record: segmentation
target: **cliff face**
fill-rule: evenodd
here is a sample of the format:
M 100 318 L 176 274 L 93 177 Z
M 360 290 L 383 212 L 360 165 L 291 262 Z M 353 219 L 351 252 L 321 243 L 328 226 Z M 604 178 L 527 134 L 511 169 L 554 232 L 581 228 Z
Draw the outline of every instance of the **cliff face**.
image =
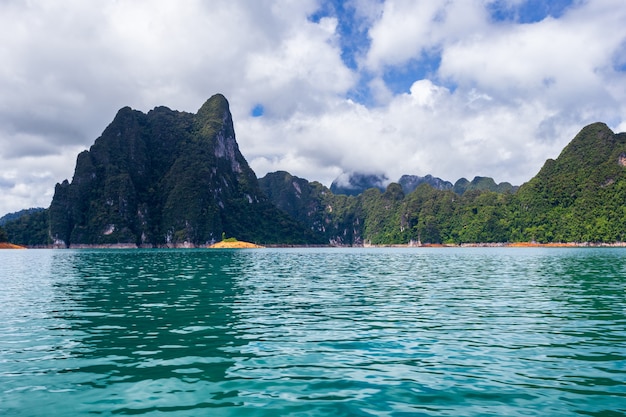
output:
M 51 236 L 59 245 L 125 243 L 151 246 L 185 244 L 197 245 L 221 239 L 222 233 L 244 240 L 272 243 L 280 240 L 306 242 L 311 238 L 292 220 L 275 208 L 260 191 L 256 176 L 239 150 L 227 101 L 222 95 L 214 95 L 195 114 L 173 111 L 165 107 L 158 107 L 146 114 L 127 108 L 121 109 L 112 122 L 89 150 L 78 155 L 73 179 L 56 185 L 54 197 L 49 211 Z

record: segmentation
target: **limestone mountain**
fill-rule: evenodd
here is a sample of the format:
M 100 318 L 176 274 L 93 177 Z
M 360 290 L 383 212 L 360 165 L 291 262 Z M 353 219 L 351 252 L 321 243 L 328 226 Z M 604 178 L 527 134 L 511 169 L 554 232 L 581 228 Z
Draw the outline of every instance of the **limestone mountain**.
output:
M 323 217 L 316 218 L 310 215 L 313 214 L 319 215 L 324 209 L 324 202 L 326 195 L 331 194 L 330 190 L 318 182 L 310 182 L 305 179 L 294 176 L 284 171 L 279 171 L 270 173 L 259 179 L 259 184 L 261 189 L 274 205 L 296 220 L 304 224 L 308 224 L 311 229 L 315 231 L 324 231 L 324 226 Z
M 73 180 L 57 184 L 49 212 L 51 238 L 61 245 L 123 243 L 152 246 L 186 244 L 203 244 L 220 239 L 223 233 L 244 240 L 267 243 L 278 242 L 307 242 L 313 238 L 293 220 L 275 208 L 261 192 L 256 177 L 238 148 L 228 103 L 223 95 L 215 95 L 205 102 L 196 114 L 175 111 L 160 106 L 146 114 L 129 108 L 122 108 L 89 150 L 78 155 Z
M 362 243 L 362 224 L 363 214 L 359 208 L 359 197 L 335 194 L 328 188 L 316 181 L 312 182 L 292 175 L 284 171 L 278 171 L 267 175 L 259 180 L 260 187 L 273 204 L 292 218 L 305 226 L 309 231 L 317 236 L 326 244 L 353 245 Z

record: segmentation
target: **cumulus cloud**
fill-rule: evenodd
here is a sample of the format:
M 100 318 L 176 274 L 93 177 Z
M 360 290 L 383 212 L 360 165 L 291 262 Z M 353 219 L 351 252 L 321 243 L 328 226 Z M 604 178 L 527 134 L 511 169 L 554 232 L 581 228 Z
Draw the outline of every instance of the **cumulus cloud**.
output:
M 533 143 L 520 139 L 533 136 L 535 125 L 520 123 L 519 120 L 536 120 L 541 110 L 531 105 L 511 107 L 493 105 L 488 97 L 478 96 L 473 91 L 465 95 L 452 92 L 427 80 L 420 80 L 413 84 L 409 93 L 398 96 L 387 106 L 371 109 L 357 103 L 346 101 L 339 103 L 330 111 L 320 117 L 302 114 L 292 118 L 288 124 L 249 125 L 242 123 L 239 132 L 247 136 L 254 132 L 258 148 L 250 149 L 251 162 L 256 171 L 271 171 L 284 168 L 297 175 L 328 182 L 345 170 L 372 173 L 386 172 L 392 181 L 407 173 L 423 175 L 430 174 L 454 180 L 464 176 L 491 175 L 502 181 L 509 180 L 523 181 L 528 179 L 524 174 L 540 167 L 538 158 L 554 150 L 550 145 Z M 290 150 L 283 156 L 277 154 L 271 159 L 264 158 L 271 152 L 271 143 L 276 143 L 275 131 L 281 131 Z M 327 170 L 319 171 L 319 166 L 324 166 Z
M 617 131 L 625 131 L 626 97 L 626 11 L 621 0 L 561 3 L 557 14 L 546 6 L 544 15 L 523 16 L 527 0 L 452 0 L 444 2 L 396 0 L 349 0 L 340 13 L 326 0 L 191 1 L 141 0 L 130 2 L 105 1 L 93 4 L 78 0 L 63 0 L 56 2 L 0 2 L 0 147 L 0 213 L 49 204 L 55 183 L 71 177 L 77 153 L 89 147 L 123 105 L 146 111 L 160 105 L 194 113 L 211 94 L 222 92 L 230 101 L 240 148 L 259 176 L 278 169 L 329 185 L 340 173 L 352 171 L 384 173 L 394 181 L 404 174 L 435 175 L 451 181 L 480 174 L 519 184 L 531 178 L 549 156 L 554 158 L 583 125 L 601 120 Z M 402 76 L 393 86 L 390 78 Z
M 326 110 L 328 98 L 345 94 L 354 84 L 356 80 L 355 75 L 343 65 L 340 56 L 340 51 L 335 38 L 336 20 L 329 18 L 323 18 L 316 24 L 304 20 L 299 32 L 287 38 L 275 48 L 250 53 L 246 65 L 246 85 L 253 86 L 257 97 L 263 104 L 269 116 L 285 118 L 290 116 L 297 110 L 315 113 Z
M 431 50 L 438 50 L 442 47 L 444 42 L 457 39 L 485 25 L 487 18 L 486 12 L 480 3 L 472 0 L 443 2 L 399 0 L 385 2 L 380 19 L 375 22 L 369 32 L 372 41 L 371 46 L 364 60 L 364 66 L 374 71 L 383 71 L 385 67 L 403 64 L 412 59 L 420 59 L 423 54 Z

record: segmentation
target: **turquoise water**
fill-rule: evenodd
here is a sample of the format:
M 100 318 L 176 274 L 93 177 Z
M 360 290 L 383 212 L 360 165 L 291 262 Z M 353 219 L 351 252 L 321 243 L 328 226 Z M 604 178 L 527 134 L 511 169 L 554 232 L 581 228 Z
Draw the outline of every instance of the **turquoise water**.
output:
M 570 249 L 504 248 L 423 249 L 123 250 L 57 250 L 0 251 L 0 416 L 144 415 L 149 416 L 626 416 L 626 249 Z

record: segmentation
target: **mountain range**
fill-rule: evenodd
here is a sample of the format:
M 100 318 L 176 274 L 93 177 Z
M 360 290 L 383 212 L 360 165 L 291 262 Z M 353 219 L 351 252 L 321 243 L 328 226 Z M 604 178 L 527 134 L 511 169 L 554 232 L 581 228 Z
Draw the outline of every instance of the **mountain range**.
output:
M 295 245 L 339 245 L 537 241 L 542 242 L 622 242 L 626 237 L 626 133 L 615 134 L 602 122 L 584 127 L 555 160 L 548 160 L 536 176 L 518 188 L 508 183 L 497 184 L 490 177 L 475 177 L 472 181 L 462 178 L 454 184 L 436 177 L 404 175 L 396 183 L 379 174 L 348 173 L 335 180 L 330 188 L 280 170 L 258 179 L 239 150 L 226 97 L 218 94 L 212 97 L 194 114 L 158 107 L 146 114 L 126 107 L 121 109 L 89 150 L 78 154 L 73 178 L 57 184 L 50 208 L 12 217 L 3 226 L 7 238 L 14 243 L 36 246 L 79 247 L 85 245 L 120 245 L 136 247 L 202 246 L 228 237 L 264 244 Z

